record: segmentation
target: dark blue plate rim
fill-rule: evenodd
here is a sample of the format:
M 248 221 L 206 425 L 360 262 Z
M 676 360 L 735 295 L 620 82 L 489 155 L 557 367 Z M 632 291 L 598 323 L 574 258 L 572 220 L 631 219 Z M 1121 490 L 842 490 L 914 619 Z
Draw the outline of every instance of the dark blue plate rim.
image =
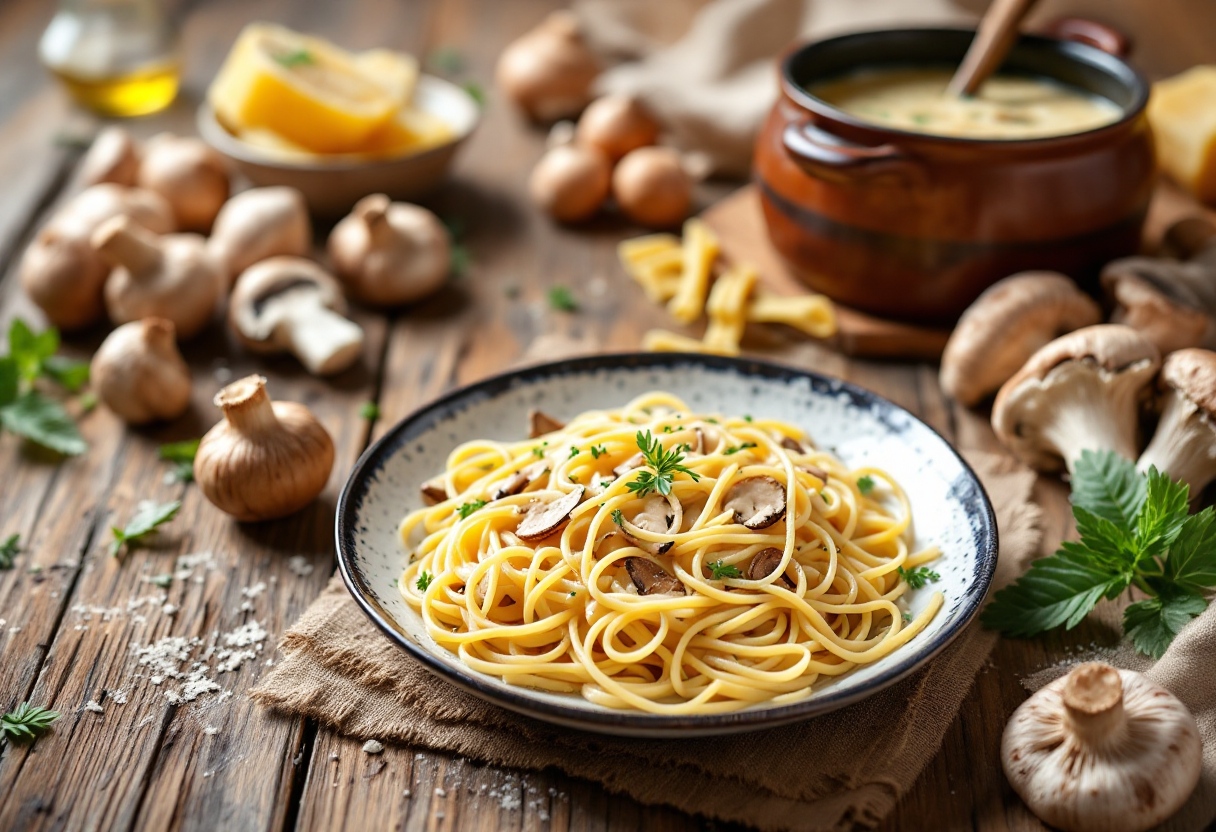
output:
M 997 562 L 998 534 L 994 510 L 980 480 L 962 456 L 936 430 L 901 406 L 871 391 L 830 376 L 767 361 L 689 353 L 608 353 L 567 359 L 508 371 L 458 388 L 422 406 L 396 424 L 361 454 L 339 496 L 335 522 L 338 568 L 344 582 L 357 604 L 376 626 L 430 672 L 468 692 L 519 713 L 568 726 L 584 726 L 592 731 L 653 732 L 670 735 L 681 732 L 726 733 L 774 727 L 832 711 L 871 696 L 909 675 L 942 652 L 973 621 L 987 594 Z M 706 715 L 670 716 L 633 711 L 588 710 L 541 700 L 515 690 L 503 688 L 449 666 L 399 632 L 373 596 L 355 562 L 357 512 L 377 469 L 408 440 L 412 430 L 423 431 L 452 412 L 461 411 L 463 402 L 491 397 L 529 381 L 606 370 L 659 368 L 669 370 L 690 366 L 779 381 L 809 380 L 814 389 L 848 394 L 857 405 L 877 406 L 908 418 L 939 438 L 969 478 L 980 504 L 979 527 L 973 531 L 978 551 L 976 571 L 957 619 L 909 658 L 896 661 L 861 688 L 828 692 L 790 705 Z

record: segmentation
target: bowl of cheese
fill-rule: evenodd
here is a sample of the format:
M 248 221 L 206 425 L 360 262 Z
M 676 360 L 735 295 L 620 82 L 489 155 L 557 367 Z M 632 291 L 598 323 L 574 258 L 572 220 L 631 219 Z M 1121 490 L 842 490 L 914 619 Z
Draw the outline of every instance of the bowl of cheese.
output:
M 331 218 L 345 213 L 364 195 L 380 192 L 401 200 L 414 200 L 441 184 L 458 149 L 479 122 L 480 106 L 466 90 L 448 81 L 420 73 L 415 57 L 383 48 L 351 53 L 325 40 L 266 23 L 252 23 L 242 31 L 212 84 L 196 118 L 201 136 L 256 185 L 285 185 L 300 189 L 314 215 Z

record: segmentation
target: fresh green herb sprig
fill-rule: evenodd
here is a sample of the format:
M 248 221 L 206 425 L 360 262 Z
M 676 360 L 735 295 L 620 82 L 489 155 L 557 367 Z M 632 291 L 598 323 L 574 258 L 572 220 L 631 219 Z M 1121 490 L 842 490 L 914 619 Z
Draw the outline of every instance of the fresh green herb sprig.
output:
M 732 455 L 741 451 L 757 447 L 756 443 L 752 442 L 745 442 L 737 446 L 733 446 L 728 448 L 724 451 L 724 455 Z
M 571 313 L 578 310 L 578 304 L 574 297 L 572 290 L 568 287 L 563 285 L 555 285 L 548 290 L 547 298 L 550 308 L 556 311 L 567 312 Z
M 1208 607 L 1207 593 L 1216 587 L 1216 514 L 1211 507 L 1189 515 L 1189 488 L 1152 468 L 1145 474 L 1137 472 L 1133 463 L 1111 452 L 1083 452 L 1073 472 L 1071 502 L 1081 540 L 1065 542 L 1055 554 L 1038 560 L 1013 584 L 997 592 L 981 617 L 984 625 L 1015 637 L 1028 637 L 1062 625 L 1068 630 L 1077 625 L 1102 599 L 1113 600 L 1132 586 L 1151 597 L 1130 604 L 1123 613 L 1124 632 L 1139 652 L 1160 658 L 1183 626 Z
M 425 569 L 421 571 L 420 575 L 415 584 L 416 588 L 420 591 L 425 592 L 431 584 L 434 578 L 434 576 L 428 573 Z
M 576 447 L 571 447 L 570 451 L 569 458 L 572 459 L 580 454 L 582 452 Z
M 622 512 L 619 508 L 611 512 L 611 517 L 613 521 L 617 526 L 621 526 L 624 524 L 624 520 Z
M 487 505 L 486 500 L 476 500 L 472 502 L 463 504 L 459 507 L 458 512 L 461 519 L 467 519 L 473 513 Z
M 718 580 L 723 580 L 727 578 L 741 578 L 743 574 L 737 567 L 732 564 L 726 564 L 722 559 L 708 563 L 707 566 L 713 579 Z
M 129 547 L 140 542 L 156 528 L 172 519 L 181 507 L 181 502 L 156 503 L 152 501 L 142 501 L 137 507 L 136 512 L 123 528 L 111 527 L 113 537 L 109 550 L 111 556 L 117 557 L 125 545 Z
M 80 455 L 88 447 L 71 418 L 60 403 L 45 396 L 33 387 L 38 378 L 49 378 L 72 392 L 77 392 L 88 380 L 89 364 L 57 356 L 60 341 L 58 332 L 53 327 L 36 334 L 22 319 L 13 319 L 8 332 L 8 354 L 0 359 L 0 427 L 49 449 L 65 455 Z
M 694 482 L 699 481 L 700 476 L 681 464 L 685 456 L 677 449 L 666 451 L 658 439 L 648 431 L 639 431 L 636 435 L 636 443 L 651 471 L 641 471 L 635 480 L 628 483 L 626 488 L 640 498 L 656 491 L 664 496 L 670 495 L 675 473 L 686 473 Z
M 874 488 L 876 484 L 875 480 L 869 475 L 864 475 L 858 479 L 856 484 L 861 495 L 865 496 L 869 495 Z
M 62 716 L 57 711 L 32 705 L 27 702 L 19 705 L 15 710 L 0 717 L 0 737 L 11 742 L 31 742 L 50 729 L 51 725 Z
M 594 460 L 598 460 L 600 456 L 608 454 L 605 446 L 601 444 L 602 445 L 594 445 L 589 448 L 589 450 Z
M 0 546 L 0 569 L 10 569 L 13 567 L 14 559 L 20 551 L 20 533 L 13 533 L 6 538 Z
M 194 480 L 193 469 L 193 464 L 201 439 L 198 438 L 160 445 L 158 449 L 158 457 L 163 460 L 173 462 L 174 466 L 169 473 L 169 477 L 172 482 L 190 482 Z
M 924 587 L 928 583 L 940 580 L 941 575 L 925 566 L 916 567 L 910 570 L 906 570 L 901 566 L 897 570 L 900 577 L 908 584 L 911 589 L 919 589 Z

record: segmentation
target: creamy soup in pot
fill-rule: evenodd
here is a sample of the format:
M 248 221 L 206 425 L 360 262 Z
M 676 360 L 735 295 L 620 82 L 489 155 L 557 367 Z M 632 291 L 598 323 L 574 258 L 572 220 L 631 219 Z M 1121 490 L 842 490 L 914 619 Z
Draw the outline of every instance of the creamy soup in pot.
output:
M 974 97 L 956 97 L 945 91 L 953 73 L 947 69 L 905 69 L 867 70 L 815 85 L 808 90 L 816 97 L 852 115 L 885 127 L 949 137 L 1008 140 L 1039 138 L 1079 133 L 1113 123 L 1122 116 L 1121 108 L 1107 99 L 1049 79 L 1012 75 L 996 75 L 988 79 Z

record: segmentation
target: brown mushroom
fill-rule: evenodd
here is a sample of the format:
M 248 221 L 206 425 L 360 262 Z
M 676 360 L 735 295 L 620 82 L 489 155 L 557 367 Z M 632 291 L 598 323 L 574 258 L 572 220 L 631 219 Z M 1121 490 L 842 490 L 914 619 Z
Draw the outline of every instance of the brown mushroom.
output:
M 1165 359 L 1157 383 L 1164 393 L 1161 417 L 1151 441 L 1138 461 L 1138 468 L 1144 472 L 1151 466 L 1188 485 L 1192 500 L 1216 477 L 1216 353 L 1198 349 L 1182 349 L 1171 354 Z
M 565 427 L 565 423 L 560 421 L 538 409 L 533 409 L 528 412 L 529 426 L 529 438 L 537 438 L 546 434 L 558 431 Z
M 490 488 L 490 500 L 498 500 L 521 493 L 528 485 L 541 477 L 549 470 L 546 460 L 540 460 L 525 467 L 492 484 Z
M 681 581 L 654 562 L 642 557 L 627 557 L 623 562 L 628 575 L 640 595 L 669 594 L 686 595 L 687 591 Z
M 749 529 L 756 530 L 767 528 L 782 519 L 786 512 L 786 494 L 784 486 L 771 476 L 755 476 L 739 479 L 727 490 L 723 507 L 733 512 L 735 521 Z
M 784 550 L 773 547 L 768 547 L 757 552 L 754 556 L 748 569 L 747 576 L 749 580 L 758 581 L 768 577 L 778 569 L 784 556 Z M 782 574 L 778 579 L 785 587 L 792 590 L 797 586 L 786 574 Z
M 516 535 L 522 540 L 529 541 L 539 540 L 554 534 L 565 526 L 574 510 L 582 500 L 585 490 L 581 485 L 558 499 L 548 503 L 538 502 L 532 504 L 526 511 L 516 531 Z
M 138 149 L 132 136 L 122 127 L 112 125 L 100 130 L 81 163 L 79 179 L 86 186 L 104 183 L 111 183 L 123 186 L 134 186 L 137 178 L 140 162 Z
M 682 514 L 682 508 L 673 495 L 666 496 L 656 493 L 650 493 L 643 501 L 641 510 L 619 528 L 625 538 L 642 550 L 655 555 L 665 554 L 675 545 L 673 540 L 658 542 L 641 539 L 630 532 L 630 526 L 639 530 L 656 534 L 666 534 L 676 525 L 676 521 Z
M 1207 274 L 1207 270 L 1187 263 L 1150 257 L 1130 257 L 1112 261 L 1102 270 L 1101 281 L 1106 297 L 1112 308 L 1111 321 L 1130 326 L 1139 331 L 1164 354 L 1183 348 L 1205 345 L 1216 346 L 1216 320 L 1213 316 L 1213 309 L 1196 290 Z
M 783 436 L 780 444 L 783 449 L 796 453 L 802 454 L 806 452 L 802 444 L 797 440 L 787 436 Z
M 1096 303 L 1081 291 L 1069 277 L 1053 272 L 1023 272 L 1003 279 L 982 293 L 962 315 L 943 352 L 939 379 L 942 390 L 963 405 L 974 406 L 1012 377 L 1034 352 L 1058 336 L 1102 321 L 1101 311 Z
M 1001 387 L 993 406 L 992 425 L 1000 441 L 1031 467 L 1050 472 L 1066 465 L 1070 473 L 1083 450 L 1112 450 L 1132 460 L 1138 453 L 1138 423 L 1140 398 L 1162 362 L 1156 347 L 1137 331 L 1123 325 L 1101 325 L 1084 328 L 1051 342 L 1034 354 L 1024 367 Z
M 443 477 L 437 477 L 423 483 L 420 487 L 421 495 L 426 505 L 432 506 L 444 501 L 448 498 L 445 481 Z

